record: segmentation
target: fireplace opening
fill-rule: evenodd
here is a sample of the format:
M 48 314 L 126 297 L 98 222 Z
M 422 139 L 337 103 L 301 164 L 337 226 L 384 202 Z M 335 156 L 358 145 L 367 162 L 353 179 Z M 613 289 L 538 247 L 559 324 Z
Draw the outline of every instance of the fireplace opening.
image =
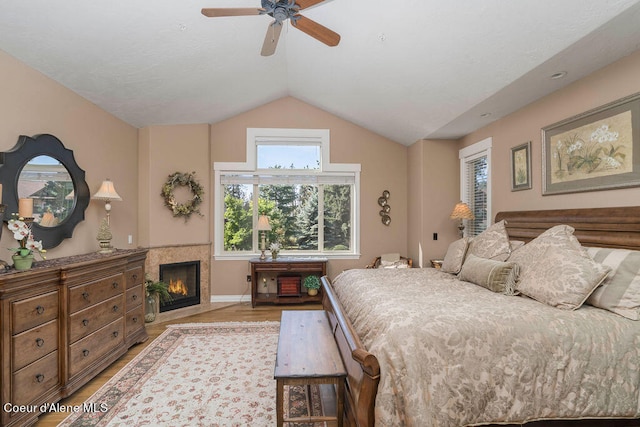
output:
M 172 302 L 161 302 L 159 311 L 164 312 L 199 304 L 200 302 L 200 261 L 190 261 L 186 262 L 167 264 L 160 264 L 159 269 L 160 280 L 168 284 L 168 291 L 172 298 Z

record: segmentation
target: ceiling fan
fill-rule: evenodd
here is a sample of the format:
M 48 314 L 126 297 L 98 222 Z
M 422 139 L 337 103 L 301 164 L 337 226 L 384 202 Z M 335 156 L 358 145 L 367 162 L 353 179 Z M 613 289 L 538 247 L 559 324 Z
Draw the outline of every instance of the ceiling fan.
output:
M 314 21 L 299 14 L 300 11 L 315 5 L 325 0 L 280 0 L 276 1 L 266 0 L 261 0 L 262 8 L 202 8 L 201 13 L 206 16 L 211 17 L 246 16 L 255 15 L 268 15 L 274 18 L 267 31 L 261 52 L 261 56 L 269 56 L 275 53 L 283 22 L 289 19 L 294 27 L 323 43 L 329 46 L 337 46 L 340 40 L 340 35 Z

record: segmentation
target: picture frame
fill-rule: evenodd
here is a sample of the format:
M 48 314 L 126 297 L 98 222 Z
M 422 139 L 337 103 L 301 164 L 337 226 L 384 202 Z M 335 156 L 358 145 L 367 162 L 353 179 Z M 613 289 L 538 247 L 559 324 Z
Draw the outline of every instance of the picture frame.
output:
M 531 179 L 531 141 L 511 148 L 511 191 L 518 191 L 530 189 L 532 188 Z
M 542 128 L 543 156 L 542 160 L 543 176 L 543 195 L 547 195 L 626 188 L 640 186 L 640 92 Z

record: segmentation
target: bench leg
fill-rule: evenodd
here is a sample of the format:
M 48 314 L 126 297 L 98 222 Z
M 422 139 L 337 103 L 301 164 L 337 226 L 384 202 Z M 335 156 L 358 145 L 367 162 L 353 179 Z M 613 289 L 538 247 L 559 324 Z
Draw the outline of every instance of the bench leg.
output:
M 284 381 L 281 379 L 277 379 L 277 387 L 276 406 L 277 426 L 279 427 L 283 426 L 284 418 L 283 411 L 284 385 Z

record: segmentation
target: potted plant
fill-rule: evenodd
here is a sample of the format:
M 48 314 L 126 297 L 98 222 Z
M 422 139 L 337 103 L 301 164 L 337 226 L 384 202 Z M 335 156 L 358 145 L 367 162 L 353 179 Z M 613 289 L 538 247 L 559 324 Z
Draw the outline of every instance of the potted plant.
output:
M 148 274 L 145 280 L 145 292 L 146 296 L 145 309 L 145 322 L 149 323 L 155 320 L 159 302 L 171 302 L 173 299 L 168 290 L 168 284 L 162 281 L 154 281 Z
M 27 221 L 23 218 L 18 216 L 18 214 L 13 213 L 11 218 L 8 222 L 8 228 L 13 234 L 14 239 L 21 245 L 17 248 L 9 248 L 13 253 L 12 258 L 14 263 L 14 267 L 18 270 L 27 270 L 31 268 L 34 258 L 34 251 L 38 252 L 42 259 L 45 259 L 44 253 L 47 251 L 43 249 L 41 241 L 35 241 L 33 237 L 32 231 Z
M 321 284 L 318 276 L 314 275 L 310 275 L 306 277 L 305 277 L 303 282 L 303 286 L 308 289 L 307 290 L 308 295 L 313 296 L 317 295 L 318 291 L 319 288 L 320 290 Z

